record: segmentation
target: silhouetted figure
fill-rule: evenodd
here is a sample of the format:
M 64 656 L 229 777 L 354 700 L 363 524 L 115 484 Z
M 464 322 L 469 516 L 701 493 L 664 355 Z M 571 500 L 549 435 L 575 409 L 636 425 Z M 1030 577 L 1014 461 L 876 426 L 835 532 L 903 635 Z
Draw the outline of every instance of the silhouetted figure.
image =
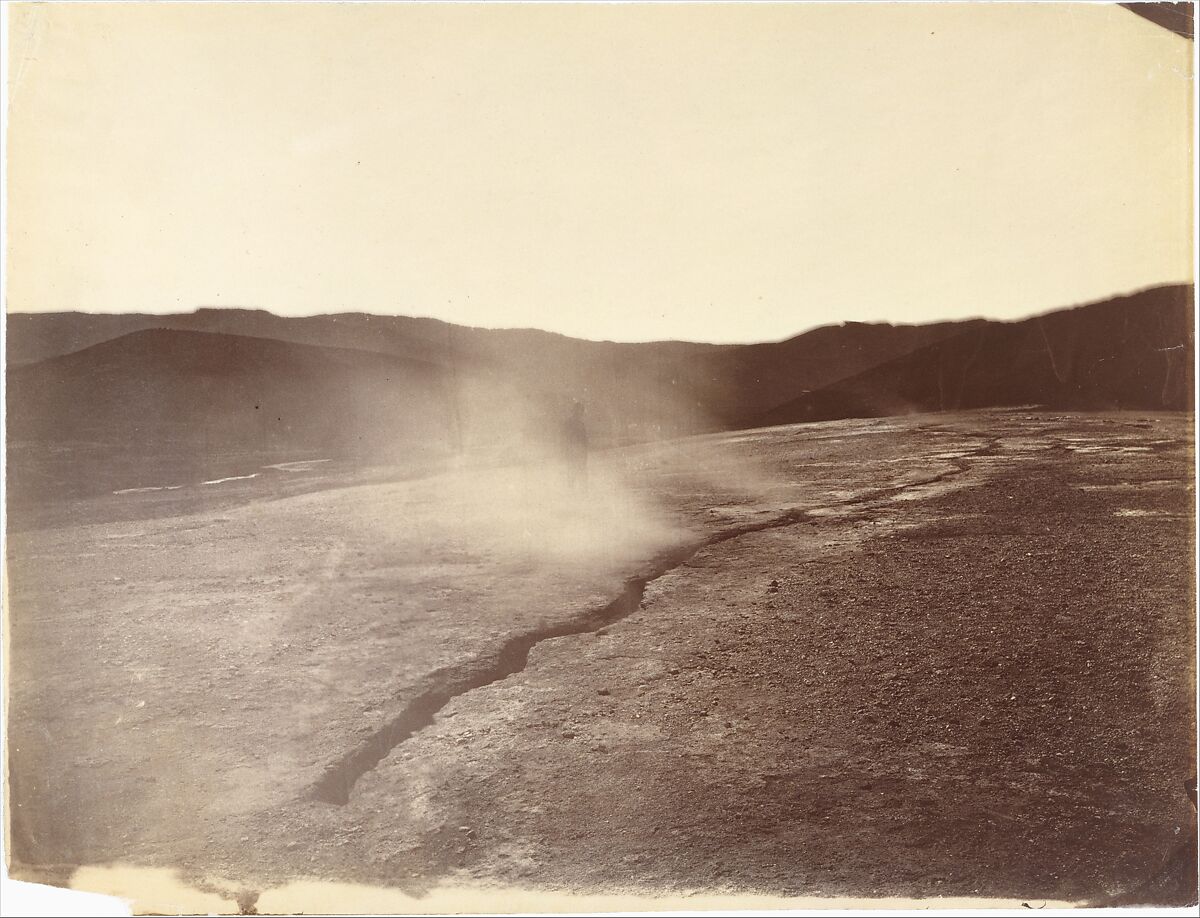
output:
M 572 490 L 587 489 L 587 466 L 588 438 L 583 405 L 576 401 L 572 406 L 561 430 L 561 449 L 566 473 L 567 483 Z

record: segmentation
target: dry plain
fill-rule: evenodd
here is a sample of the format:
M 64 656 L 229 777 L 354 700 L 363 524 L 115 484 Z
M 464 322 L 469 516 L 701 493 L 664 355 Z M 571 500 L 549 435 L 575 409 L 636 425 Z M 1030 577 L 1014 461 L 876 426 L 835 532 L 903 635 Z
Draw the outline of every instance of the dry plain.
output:
M 594 454 L 586 491 L 569 489 L 551 465 L 464 466 L 394 482 L 316 463 L 171 492 L 132 492 L 84 501 L 42 518 L 12 518 L 8 552 L 10 849 L 15 877 L 110 889 L 115 867 L 168 870 L 224 910 L 269 910 L 280 886 L 321 880 L 397 891 L 416 907 L 442 908 L 444 889 L 639 894 L 670 904 L 723 895 L 1094 902 L 1134 899 L 1180 904 L 1196 892 L 1179 862 L 1194 850 L 1194 646 L 1191 417 L 1175 414 L 1062 414 L 1031 408 L 788 426 L 697 437 Z

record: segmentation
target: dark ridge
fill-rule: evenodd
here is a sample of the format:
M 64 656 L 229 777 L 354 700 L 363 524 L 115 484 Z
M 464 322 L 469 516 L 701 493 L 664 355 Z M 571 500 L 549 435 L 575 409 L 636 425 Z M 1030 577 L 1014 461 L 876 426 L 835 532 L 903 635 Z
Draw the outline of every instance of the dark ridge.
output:
M 849 322 L 821 327 L 784 341 L 747 345 L 589 342 L 538 331 L 473 329 L 429 319 L 355 314 L 283 318 L 258 309 L 203 309 L 184 315 L 8 314 L 8 478 L 13 505 L 41 507 L 139 486 L 206 480 L 301 457 L 343 458 L 352 466 L 427 467 L 464 452 L 485 463 L 514 461 L 552 441 L 572 400 L 584 403 L 590 443 L 595 449 L 729 429 L 821 420 L 1034 404 L 1067 410 L 1146 409 L 1188 410 L 1192 400 L 1191 288 L 1164 287 L 1013 323 L 974 320 L 919 326 Z
M 149 484 L 196 482 L 275 462 L 304 457 L 346 457 L 379 462 L 409 460 L 446 453 L 453 443 L 453 381 L 441 366 L 422 359 L 247 336 L 156 328 L 135 331 L 75 352 L 9 370 L 7 424 L 10 496 L 23 504 L 37 504 Z
M 1035 404 L 1062 410 L 1190 410 L 1192 401 L 1193 357 L 1193 295 L 1191 286 L 1168 286 L 1009 323 L 985 323 L 807 393 L 752 419 L 751 426 Z
M 912 326 L 853 324 L 822 327 L 782 342 L 726 346 L 680 342 L 629 344 L 583 341 L 536 331 L 470 329 L 427 319 L 359 314 L 282 318 L 264 311 L 203 309 L 191 314 L 170 316 L 58 314 L 8 316 L 13 439 L 57 445 L 72 437 L 77 422 L 86 421 L 88 442 L 121 446 L 130 442 L 130 414 L 140 416 L 136 442 L 167 444 L 178 435 L 160 401 L 177 399 L 182 418 L 214 423 L 222 413 L 267 392 L 282 400 L 289 378 L 272 379 L 269 370 L 297 374 L 308 412 L 330 416 L 356 406 L 361 414 L 372 400 L 405 399 L 408 413 L 441 412 L 444 425 L 462 427 L 432 436 L 441 445 L 473 447 L 520 440 L 522 427 L 559 412 L 572 399 L 585 402 L 591 439 L 604 446 L 725 429 L 796 396 L 974 326 L 975 322 Z M 359 365 L 379 370 L 387 358 L 435 369 L 442 374 L 444 398 L 423 397 L 419 391 L 399 392 L 383 371 L 378 386 L 348 365 L 351 353 Z M 237 428 L 208 439 L 208 452 L 259 448 L 261 437 L 252 427 Z M 305 435 L 315 449 L 331 449 L 359 434 L 327 428 L 325 438 Z M 293 432 L 319 426 L 298 417 Z M 218 339 L 196 337 L 200 332 L 225 336 Z M 220 349 L 231 351 L 224 364 Z

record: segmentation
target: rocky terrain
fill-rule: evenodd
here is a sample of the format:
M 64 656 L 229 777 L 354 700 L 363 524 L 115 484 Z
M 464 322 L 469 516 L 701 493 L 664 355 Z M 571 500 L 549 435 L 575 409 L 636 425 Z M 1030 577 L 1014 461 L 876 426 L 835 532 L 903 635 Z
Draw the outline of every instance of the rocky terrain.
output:
M 211 905 L 232 911 L 340 901 L 447 910 L 464 895 L 634 895 L 639 903 L 728 903 L 730 895 L 815 899 L 1180 904 L 1195 896 L 1195 875 L 1182 868 L 1194 839 L 1194 634 L 1190 423 L 1184 415 L 1051 413 L 1025 409 L 811 425 L 711 435 L 596 456 L 587 493 L 565 491 L 549 469 L 500 468 L 330 490 L 177 516 L 26 530 L 10 540 L 13 671 L 10 722 L 14 875 L 112 891 L 131 870 L 164 871 Z

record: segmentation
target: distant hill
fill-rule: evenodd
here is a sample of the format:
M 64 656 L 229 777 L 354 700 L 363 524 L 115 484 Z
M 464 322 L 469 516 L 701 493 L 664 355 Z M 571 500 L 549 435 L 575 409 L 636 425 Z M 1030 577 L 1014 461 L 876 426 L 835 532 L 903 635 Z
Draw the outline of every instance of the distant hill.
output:
M 192 449 L 231 443 L 256 447 L 374 448 L 386 441 L 446 440 L 449 392 L 443 368 L 427 362 L 341 348 L 316 347 L 262 338 L 160 329 L 137 331 L 69 354 L 9 370 L 9 435 L 14 439 L 42 440 L 85 439 L 119 442 L 146 449 Z
M 7 356 L 10 366 L 20 366 L 80 350 L 131 333 L 155 328 L 270 338 L 302 344 L 367 350 L 430 361 L 441 359 L 453 345 L 454 326 L 435 319 L 400 316 L 377 316 L 355 313 L 288 318 L 258 309 L 205 307 L 192 312 L 162 315 L 139 313 L 97 314 L 76 312 L 30 313 L 9 313 L 7 317 Z
M 987 322 L 800 396 L 748 420 L 754 426 L 922 412 L 1033 404 L 1062 409 L 1093 410 L 1115 409 L 1180 410 L 1192 408 L 1193 368 L 1193 289 L 1187 286 L 1166 286 L 1012 323 Z
M 976 322 L 907 326 L 853 323 L 818 328 L 784 341 L 750 345 L 718 345 L 683 342 L 622 343 L 587 341 L 531 329 L 487 329 L 457 326 L 434 319 L 352 313 L 306 317 L 280 317 L 258 309 L 204 309 L 177 315 L 52 313 L 8 315 L 8 359 L 12 368 L 71 353 L 134 332 L 156 328 L 266 338 L 314 346 L 347 348 L 424 361 L 442 368 L 457 384 L 459 409 L 470 416 L 472 431 L 509 422 L 503 405 L 521 401 L 552 412 L 573 399 L 587 404 L 590 425 L 606 443 L 726 428 L 799 395 L 968 328 Z
M 10 475 L 21 477 L 21 496 L 85 493 L 156 482 L 163 468 L 191 483 L 245 465 L 232 459 L 252 455 L 264 462 L 318 455 L 358 455 L 382 459 L 447 448 L 452 436 L 448 383 L 441 368 L 426 362 L 355 350 L 314 347 L 267 339 L 150 328 L 68 354 L 8 370 L 8 424 Z
M 978 320 L 918 326 L 848 323 L 818 328 L 782 342 L 724 346 L 683 342 L 621 343 L 584 341 L 542 331 L 466 328 L 430 319 L 353 314 L 288 318 L 257 310 L 206 309 L 174 316 L 55 314 L 8 316 L 8 421 L 10 480 L 22 483 L 24 497 L 94 492 L 167 476 L 189 480 L 303 456 L 354 457 L 385 464 L 402 464 L 460 453 L 502 457 L 549 447 L 572 399 L 585 403 L 589 434 L 595 447 L 737 427 L 1030 403 L 1062 408 L 1190 408 L 1193 345 L 1191 288 L 1165 287 L 1013 323 Z

